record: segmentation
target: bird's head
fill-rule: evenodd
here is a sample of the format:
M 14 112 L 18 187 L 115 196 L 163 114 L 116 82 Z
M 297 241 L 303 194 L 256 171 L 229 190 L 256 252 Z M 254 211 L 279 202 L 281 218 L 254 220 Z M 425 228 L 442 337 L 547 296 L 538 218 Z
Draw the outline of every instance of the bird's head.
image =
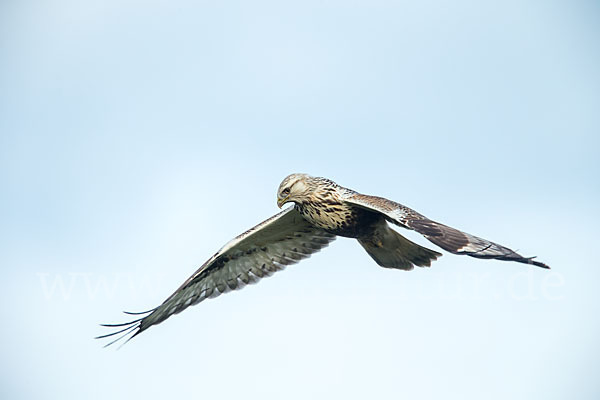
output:
M 285 203 L 291 202 L 300 203 L 308 200 L 309 196 L 313 189 L 312 181 L 314 178 L 306 174 L 296 173 L 288 176 L 282 181 L 278 189 L 277 196 L 277 204 L 280 209 Z

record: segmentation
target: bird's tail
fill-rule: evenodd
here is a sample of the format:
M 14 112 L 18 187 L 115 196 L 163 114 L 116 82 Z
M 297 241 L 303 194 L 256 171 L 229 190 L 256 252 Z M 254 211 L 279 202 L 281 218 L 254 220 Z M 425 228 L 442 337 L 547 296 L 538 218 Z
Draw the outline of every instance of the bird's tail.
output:
M 431 262 L 441 256 L 442 254 L 421 246 L 407 239 L 389 227 L 387 223 L 380 224 L 372 236 L 357 239 L 361 245 L 374 260 L 382 267 L 409 270 L 413 269 L 414 265 L 422 267 L 430 266 Z

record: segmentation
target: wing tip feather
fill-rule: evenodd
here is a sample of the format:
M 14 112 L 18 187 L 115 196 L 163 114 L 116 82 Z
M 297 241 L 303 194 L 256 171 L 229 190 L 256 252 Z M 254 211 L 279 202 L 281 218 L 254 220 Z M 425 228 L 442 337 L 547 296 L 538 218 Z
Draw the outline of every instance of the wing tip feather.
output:
M 103 339 L 107 338 L 123 333 L 115 339 L 104 345 L 103 348 L 109 347 L 113 344 L 118 342 L 123 339 L 129 335 L 132 335 L 126 340 L 118 347 L 120 348 L 131 339 L 136 336 L 144 330 L 142 323 L 146 317 L 139 318 L 127 322 L 114 324 L 100 324 L 100 326 L 107 328 L 118 328 L 125 327 L 110 333 L 94 337 L 94 339 Z M 154 309 L 149 311 L 139 312 L 130 312 L 124 311 L 122 312 L 128 315 L 139 315 L 148 314 L 154 311 Z
M 527 263 L 541 268 L 547 269 L 551 269 L 551 267 L 546 264 L 545 263 L 533 260 L 536 256 L 532 257 L 527 258 Z

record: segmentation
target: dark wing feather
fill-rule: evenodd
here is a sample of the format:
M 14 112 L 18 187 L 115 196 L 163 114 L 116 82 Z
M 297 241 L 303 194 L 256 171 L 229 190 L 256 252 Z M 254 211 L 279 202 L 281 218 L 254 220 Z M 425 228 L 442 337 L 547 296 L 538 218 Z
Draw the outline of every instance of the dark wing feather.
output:
M 533 260 L 534 257 L 524 257 L 509 248 L 431 220 L 415 211 L 407 207 L 384 198 L 349 192 L 344 198 L 345 203 L 378 212 L 384 215 L 388 221 L 405 228 L 414 230 L 424 235 L 427 239 L 445 250 L 455 254 L 461 254 L 484 259 L 494 259 L 519 262 L 533 265 L 544 268 L 549 268 L 546 264 Z
M 149 311 L 147 316 L 122 324 L 102 325 L 122 330 L 97 337 L 102 338 L 125 332 L 118 340 L 127 335 L 132 334 L 128 340 L 152 326 L 158 324 L 173 315 L 208 298 L 212 298 L 229 291 L 239 289 L 260 279 L 282 269 L 287 265 L 296 263 L 325 247 L 334 240 L 336 236 L 310 224 L 294 207 L 290 207 L 240 235 L 228 243 L 205 263 L 168 298 L 159 306 Z

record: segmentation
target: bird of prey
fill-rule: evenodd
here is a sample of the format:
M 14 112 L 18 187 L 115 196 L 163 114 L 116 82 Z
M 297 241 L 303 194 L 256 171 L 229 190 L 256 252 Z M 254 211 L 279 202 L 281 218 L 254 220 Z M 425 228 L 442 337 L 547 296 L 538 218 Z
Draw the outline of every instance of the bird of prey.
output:
M 137 319 L 123 324 L 106 324 L 102 326 L 121 329 L 97 338 L 104 338 L 122 333 L 120 337 L 107 344 L 107 346 L 129 335 L 129 340 L 140 333 L 193 305 L 231 290 L 239 289 L 299 261 L 324 248 L 338 236 L 356 239 L 377 264 L 383 267 L 409 271 L 415 266 L 427 267 L 442 254 L 414 243 L 392 229 L 388 223 L 418 232 L 434 244 L 451 253 L 485 259 L 512 261 L 548 268 L 546 264 L 533 260 L 534 257 L 525 257 L 506 247 L 434 221 L 405 206 L 385 198 L 361 194 L 343 187 L 328 179 L 296 173 L 288 176 L 281 182 L 277 194 L 277 204 L 279 208 L 290 202 L 295 204 L 282 211 L 233 239 L 211 257 L 170 296 L 158 307 L 142 313 L 126 313 L 141 316 Z

